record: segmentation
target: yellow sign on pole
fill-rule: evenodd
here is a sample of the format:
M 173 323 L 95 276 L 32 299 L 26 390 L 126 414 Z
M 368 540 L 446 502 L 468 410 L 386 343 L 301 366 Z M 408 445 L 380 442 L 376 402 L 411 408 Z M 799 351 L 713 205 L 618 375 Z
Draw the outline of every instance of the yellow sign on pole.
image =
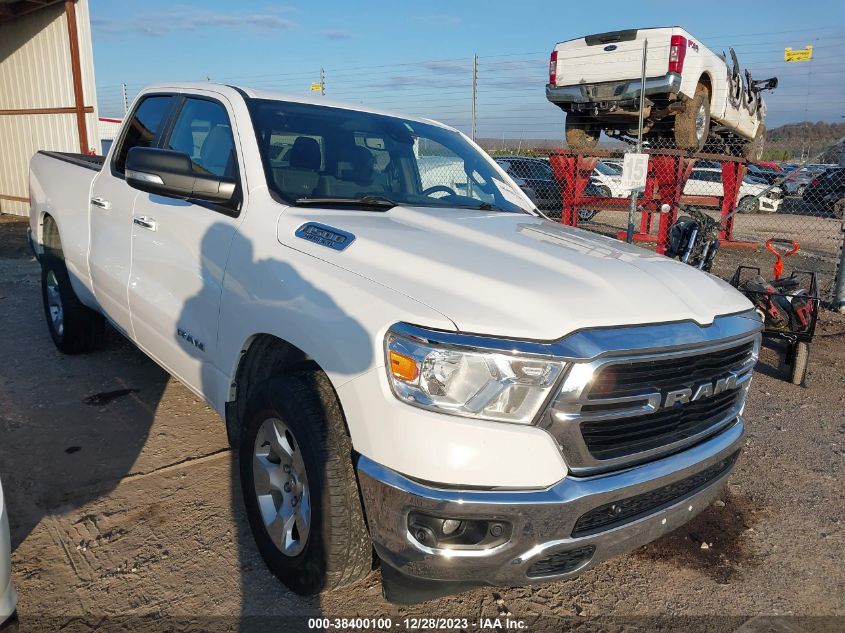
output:
M 784 53 L 784 61 L 789 62 L 802 62 L 812 60 L 813 46 L 808 44 L 804 49 L 793 50 L 792 48 L 786 47 Z
M 320 83 L 312 83 L 311 86 L 311 90 L 314 91 L 321 91 L 322 89 L 322 84 Z

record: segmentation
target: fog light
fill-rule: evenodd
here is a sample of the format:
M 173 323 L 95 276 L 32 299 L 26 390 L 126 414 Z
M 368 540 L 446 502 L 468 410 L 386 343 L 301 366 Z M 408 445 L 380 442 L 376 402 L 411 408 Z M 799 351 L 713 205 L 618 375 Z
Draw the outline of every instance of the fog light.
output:
M 438 517 L 414 511 L 408 515 L 408 531 L 411 537 L 422 545 L 444 549 L 487 549 L 505 543 L 510 539 L 512 530 L 510 523 L 504 521 L 461 517 Z

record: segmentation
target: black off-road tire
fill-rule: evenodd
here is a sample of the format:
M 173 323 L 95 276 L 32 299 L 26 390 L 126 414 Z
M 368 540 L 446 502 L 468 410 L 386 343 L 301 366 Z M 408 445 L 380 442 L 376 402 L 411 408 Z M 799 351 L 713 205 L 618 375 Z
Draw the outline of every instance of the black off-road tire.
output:
M 792 355 L 791 374 L 791 380 L 792 384 L 801 386 L 805 384 L 809 358 L 809 345 L 804 341 L 798 341 L 795 345 Z
M 841 220 L 845 218 L 845 198 L 841 198 L 832 205 L 832 211 L 834 218 Z
M 67 268 L 60 249 L 50 248 L 41 257 L 41 284 L 43 308 L 49 333 L 55 345 L 61 352 L 71 355 L 91 352 L 101 347 L 104 339 L 105 321 L 102 315 L 82 304 L 72 288 Z M 50 289 L 57 290 L 62 317 L 60 325 L 53 317 L 49 300 Z
M 703 150 L 708 139 L 710 127 L 710 98 L 709 91 L 705 85 L 698 84 L 693 98 L 686 102 L 683 110 L 675 115 L 674 128 L 675 145 L 679 149 L 699 152 Z M 703 130 L 699 130 L 697 123 L 697 118 L 702 111 L 704 116 Z
M 589 116 L 584 114 L 569 112 L 566 117 L 565 126 L 566 141 L 569 147 L 576 150 L 583 150 L 592 149 L 597 146 L 601 132 L 600 124 Z
M 337 398 L 327 377 L 319 370 L 293 373 L 272 378 L 256 388 L 248 404 L 239 449 L 239 464 L 242 492 L 250 526 L 261 556 L 273 574 L 297 594 L 311 595 L 349 585 L 366 576 L 372 569 L 372 544 L 367 531 L 352 459 L 352 448 Z M 261 425 L 268 419 L 280 419 L 291 431 L 304 461 L 311 504 L 311 525 L 303 550 L 296 556 L 286 555 L 275 545 L 264 526 L 255 489 L 253 462 L 256 440 Z
M 750 162 L 755 163 L 761 159 L 763 151 L 766 131 L 765 126 L 761 123 L 758 128 L 754 138 L 752 140 L 744 142 L 741 148 L 741 156 Z

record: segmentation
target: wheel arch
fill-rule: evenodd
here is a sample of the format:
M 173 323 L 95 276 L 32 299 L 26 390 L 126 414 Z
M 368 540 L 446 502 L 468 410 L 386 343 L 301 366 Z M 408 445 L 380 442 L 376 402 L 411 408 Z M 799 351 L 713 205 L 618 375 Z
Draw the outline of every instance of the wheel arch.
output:
M 248 337 L 243 343 L 233 366 L 225 406 L 225 420 L 229 442 L 234 446 L 238 445 L 243 421 L 247 411 L 247 403 L 256 386 L 273 376 L 296 371 L 320 371 L 326 373 L 319 363 L 294 344 L 276 335 L 268 333 L 257 333 Z M 338 405 L 343 409 L 338 397 Z
M 696 86 L 701 85 L 707 88 L 708 92 L 711 110 L 712 110 L 714 104 L 713 103 L 714 94 L 713 89 L 713 84 L 712 77 L 708 71 L 703 71 L 698 80 Z

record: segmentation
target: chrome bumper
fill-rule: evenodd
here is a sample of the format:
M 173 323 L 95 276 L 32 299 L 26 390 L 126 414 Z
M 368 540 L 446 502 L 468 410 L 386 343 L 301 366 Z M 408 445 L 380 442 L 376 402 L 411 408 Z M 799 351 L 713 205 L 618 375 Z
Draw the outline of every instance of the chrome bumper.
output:
M 617 104 L 623 101 L 633 101 L 639 99 L 641 88 L 641 79 L 595 84 L 582 84 L 558 87 L 546 84 L 546 96 L 549 101 L 559 105 L 576 104 Z M 645 95 L 668 94 L 677 94 L 680 90 L 681 76 L 675 73 L 668 73 L 664 76 L 653 78 L 647 78 L 645 84 Z
M 731 469 L 731 465 L 706 483 L 644 515 L 633 516 L 630 521 L 579 537 L 572 537 L 578 519 L 591 510 L 680 482 L 722 462 L 739 451 L 744 441 L 744 423 L 740 417 L 729 428 L 699 444 L 682 452 L 645 464 L 617 472 L 589 477 L 567 477 L 545 490 L 465 490 L 441 489 L 411 480 L 362 456 L 357 466 L 371 538 L 383 563 L 406 579 L 422 579 L 462 584 L 457 590 L 480 585 L 510 586 L 573 577 L 601 561 L 641 546 L 684 524 L 716 499 Z M 444 518 L 482 519 L 507 522 L 512 526 L 509 540 L 489 549 L 439 549 L 423 546 L 408 530 L 408 516 L 411 511 L 420 511 Z M 566 573 L 528 574 L 533 565 L 553 554 L 566 555 L 574 550 L 590 552 L 579 565 Z

